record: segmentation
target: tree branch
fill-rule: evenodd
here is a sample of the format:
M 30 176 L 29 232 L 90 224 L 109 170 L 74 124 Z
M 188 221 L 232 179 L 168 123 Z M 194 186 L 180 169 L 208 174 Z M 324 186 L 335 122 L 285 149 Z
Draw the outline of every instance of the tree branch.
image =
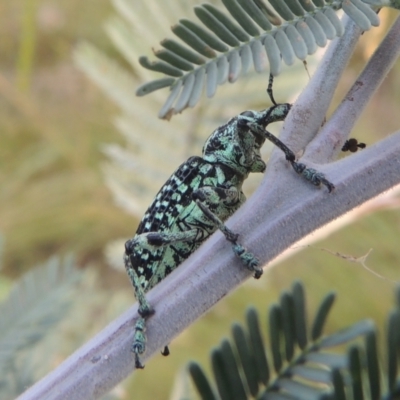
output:
M 366 66 L 360 75 L 356 80 L 332 116 L 322 129 L 319 135 L 307 149 L 305 156 L 312 157 L 314 162 L 323 162 L 334 159 L 340 151 L 344 142 L 349 136 L 350 132 L 371 98 L 389 72 L 393 65 L 400 55 L 400 18 L 397 18 L 393 24 L 390 30 L 368 62 Z M 328 145 L 325 138 L 330 138 L 330 142 L 336 136 L 339 141 L 338 146 Z
M 361 33 L 360 28 L 346 15 L 342 18 L 342 22 L 345 28 L 345 34 L 341 37 L 336 39 L 331 42 L 309 83 L 302 92 L 293 107 L 285 121 L 285 125 L 281 134 L 281 139 L 295 151 L 301 150 L 305 148 L 319 131 L 322 125 L 341 76 L 352 54 Z M 292 132 L 296 132 L 295 136 Z
M 296 175 L 280 153 L 275 151 L 264 180 L 256 192 L 228 222 L 229 227 L 240 234 L 240 242 L 245 244 L 265 265 L 304 236 L 367 200 L 400 183 L 400 131 L 376 144 L 343 159 L 323 166 L 323 171 L 337 188 L 330 195 L 325 188 L 316 189 Z M 221 233 L 217 232 L 197 251 L 176 270 L 148 293 L 148 300 L 154 307 L 157 313 L 148 320 L 148 346 L 144 362 L 207 311 L 223 297 L 251 275 L 235 257 L 229 245 Z M 129 349 L 132 343 L 134 322 L 137 317 L 137 304 L 131 308 L 66 360 L 55 370 L 19 397 L 20 400 L 67 399 L 94 399 L 106 393 L 134 370 L 134 358 Z M 300 130 L 298 118 L 308 121 L 300 111 L 314 112 L 312 104 L 318 104 L 322 97 L 331 95 L 330 86 L 322 78 L 333 65 L 325 63 L 318 75 L 320 89 L 314 87 L 314 98 L 301 97 L 294 108 L 294 118 L 285 123 L 285 135 L 292 137 L 298 135 Z M 330 133 L 331 125 L 324 129 L 310 143 L 308 147 L 313 149 L 305 162 L 319 160 L 318 152 L 313 142 Z M 324 104 L 313 123 L 315 133 L 326 110 Z M 362 107 L 357 97 L 354 92 L 354 106 Z M 330 144 L 343 140 L 341 136 L 330 139 Z M 334 51 L 344 65 L 339 47 Z M 309 135 L 310 130 L 303 130 L 304 134 Z

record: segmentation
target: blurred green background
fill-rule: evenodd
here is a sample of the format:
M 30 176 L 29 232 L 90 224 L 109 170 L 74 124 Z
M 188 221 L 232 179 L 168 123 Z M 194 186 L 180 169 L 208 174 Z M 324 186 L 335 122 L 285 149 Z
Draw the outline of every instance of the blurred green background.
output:
M 133 292 L 123 270 L 119 271 L 109 266 L 103 250 L 113 240 L 134 235 L 138 220 L 116 206 L 109 188 L 105 184 L 102 166 L 106 159 L 100 148 L 105 143 L 126 143 L 112 122 L 120 109 L 75 66 L 72 55 L 77 43 L 89 41 L 129 71 L 130 66 L 117 51 L 103 30 L 103 23 L 115 13 L 110 0 L 47 0 L 14 0 L 0 3 L 0 232 L 4 239 L 0 277 L 0 299 L 4 299 L 11 289 L 13 282 L 29 269 L 55 255 L 75 254 L 78 266 L 85 271 L 71 311 L 53 333 L 58 343 L 38 374 L 42 375 L 55 366 L 134 302 Z M 259 282 L 250 281 L 223 300 L 209 313 L 177 338 L 171 345 L 172 354 L 168 359 L 159 356 L 147 363 L 146 369 L 132 376 L 113 391 L 113 398 L 170 399 L 175 376 L 189 359 L 208 362 L 208 350 L 227 334 L 232 321 L 242 320 L 246 307 L 251 304 L 256 305 L 262 313 L 294 279 L 301 279 L 306 285 L 311 314 L 314 306 L 328 290 L 336 290 L 339 296 L 327 328 L 333 330 L 365 317 L 372 317 L 382 326 L 386 313 L 391 306 L 394 282 L 399 280 L 400 233 L 399 196 L 390 202 L 359 213 L 352 222 L 328 237 L 270 269 Z M 400 66 L 396 63 L 351 135 L 370 144 L 399 127 Z M 338 90 L 336 104 L 347 90 L 393 20 L 396 12 L 383 10 L 381 14 L 382 26 L 364 34 Z M 357 264 L 321 250 L 321 248 L 358 258 L 374 248 L 366 264 L 384 278 L 379 278 Z M 166 30 L 159 40 L 172 34 Z M 158 109 L 154 108 L 153 119 L 157 118 Z M 150 25 L 152 16 L 146 15 Z

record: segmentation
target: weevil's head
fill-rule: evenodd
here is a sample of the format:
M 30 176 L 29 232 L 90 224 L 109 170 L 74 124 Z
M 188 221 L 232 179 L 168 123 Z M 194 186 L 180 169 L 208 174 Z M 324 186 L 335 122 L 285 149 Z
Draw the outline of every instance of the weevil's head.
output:
M 240 122 L 240 115 L 232 119 L 226 124 L 216 129 L 207 140 L 203 148 L 203 158 L 210 163 L 221 164 L 228 166 L 236 172 L 245 177 L 251 172 L 261 172 L 265 170 L 265 163 L 261 160 L 260 149 L 265 140 L 264 138 L 256 136 L 246 128 L 242 128 Z
M 203 148 L 203 157 L 207 162 L 224 164 L 243 176 L 247 176 L 251 172 L 263 172 L 267 166 L 261 157 L 260 150 L 265 141 L 265 136 L 262 132 L 269 123 L 284 120 L 290 109 L 290 104 L 280 104 L 259 112 L 255 111 L 246 111 L 228 121 L 226 124 L 216 129 L 207 140 Z M 258 126 L 261 129 L 255 130 L 250 127 Z

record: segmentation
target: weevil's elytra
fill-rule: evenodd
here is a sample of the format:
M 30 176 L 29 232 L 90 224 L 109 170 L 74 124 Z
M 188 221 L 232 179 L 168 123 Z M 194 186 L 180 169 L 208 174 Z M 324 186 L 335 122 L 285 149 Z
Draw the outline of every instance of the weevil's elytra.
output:
M 146 347 L 146 320 L 154 311 L 145 299 L 145 293 L 168 275 L 186 259 L 213 233 L 218 229 L 222 232 L 245 267 L 250 270 L 255 278 L 259 278 L 263 272 L 258 259 L 237 242 L 238 235 L 227 228 L 224 223 L 244 202 L 246 198 L 242 190 L 243 183 L 250 173 L 264 172 L 266 166 L 259 151 L 267 138 L 282 150 L 296 172 L 315 185 L 325 185 L 330 192 L 334 187 L 321 173 L 296 162 L 294 153 L 281 141 L 266 130 L 268 124 L 285 119 L 291 108 L 290 104 L 275 104 L 264 111 L 245 111 L 214 131 L 204 144 L 202 157 L 191 157 L 174 172 L 157 194 L 152 205 L 147 210 L 134 237 L 126 242 L 124 260 L 127 272 L 135 289 L 135 296 L 139 303 L 139 313 L 141 317 L 136 321 L 132 350 L 135 355 L 136 368 L 143 368 L 140 358 Z M 164 349 L 164 354 L 168 353 L 168 349 Z

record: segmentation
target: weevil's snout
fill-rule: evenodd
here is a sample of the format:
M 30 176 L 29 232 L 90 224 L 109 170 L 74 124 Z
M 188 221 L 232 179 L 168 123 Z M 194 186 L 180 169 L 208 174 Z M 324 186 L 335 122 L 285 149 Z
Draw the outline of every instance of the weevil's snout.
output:
M 260 112 L 258 117 L 257 122 L 265 128 L 271 123 L 285 120 L 292 106 L 290 103 L 281 103 L 283 104 L 278 104 Z
M 271 116 L 269 123 L 277 121 L 282 121 L 286 118 L 290 111 L 292 107 L 292 104 L 288 103 L 283 103 L 275 106 L 272 111 Z
M 237 118 L 237 123 L 239 128 L 246 128 L 251 124 L 255 124 L 261 126 L 265 129 L 268 125 L 274 122 L 283 121 L 288 114 L 292 106 L 290 103 L 281 103 L 273 106 L 267 109 L 261 111 L 257 111 L 249 110 L 242 112 Z

